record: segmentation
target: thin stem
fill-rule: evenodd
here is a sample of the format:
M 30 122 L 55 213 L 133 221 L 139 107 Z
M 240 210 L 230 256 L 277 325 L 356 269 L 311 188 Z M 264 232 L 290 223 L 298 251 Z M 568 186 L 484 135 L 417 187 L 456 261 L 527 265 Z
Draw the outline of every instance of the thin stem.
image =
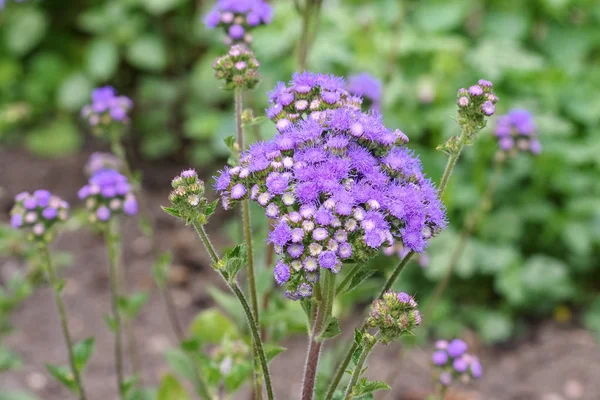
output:
M 465 145 L 468 136 L 466 130 L 463 130 L 459 138 L 458 146 L 456 151 L 450 154 L 444 171 L 438 187 L 438 193 L 441 198 L 446 189 L 451 175 Z
M 322 291 L 320 294 L 321 299 L 317 299 L 315 318 L 312 327 L 312 331 L 310 337 L 310 341 L 305 364 L 301 400 L 312 400 L 313 398 L 319 359 L 323 341 L 319 336 L 324 330 L 330 317 L 335 295 L 335 275 L 330 271 L 324 270 L 322 277 Z M 320 295 L 317 290 L 316 296 Z
M 238 299 L 243 309 L 252 335 L 255 352 L 258 356 L 264 379 L 268 399 L 273 400 L 273 393 L 270 375 L 262 343 L 259 326 L 242 291 L 237 283 L 228 281 L 218 266 L 220 259 L 205 230 L 203 225 L 195 220 L 192 224 L 205 247 L 214 264 L 216 269 L 227 285 Z
M 117 386 L 120 398 L 124 400 L 124 388 L 123 384 L 124 380 L 121 329 L 121 318 L 119 310 L 119 297 L 118 266 L 118 245 L 119 241 L 118 224 L 118 220 L 113 218 L 104 230 L 105 240 L 109 264 L 109 272 L 113 326 L 115 338 L 114 349 L 115 365 L 117 382 Z
M 453 252 L 445 270 L 446 270 L 444 277 L 436 286 L 431 297 L 429 304 L 424 314 L 426 316 L 430 316 L 432 311 L 435 307 L 449 283 L 450 279 L 454 272 L 463 254 L 469 239 L 473 231 L 485 214 L 488 209 L 497 183 L 501 174 L 503 162 L 502 159 L 497 159 L 494 163 L 494 171 L 491 179 L 490 179 L 479 204 L 475 211 L 469 214 L 465 220 L 465 225 L 460 235 L 458 243 Z
M 377 342 L 377 336 L 370 342 L 365 345 L 360 355 L 354 370 L 352 374 L 351 379 L 347 387 L 344 398 L 346 400 L 352 399 L 352 395 L 353 389 L 357 382 L 362 372 L 364 364 L 368 356 Z
M 298 68 L 300 72 L 307 68 L 308 57 L 310 49 L 317 31 L 318 23 L 320 15 L 322 0 L 306 0 L 304 7 L 297 7 L 302 17 L 302 26 L 300 40 L 298 46 Z
M 336 291 L 336 295 L 339 295 L 348 285 L 351 281 L 354 276 L 360 271 L 360 269 L 364 267 L 364 265 L 358 263 L 353 266 L 353 267 L 344 278 L 341 283 L 337 285 Z
M 77 385 L 80 400 L 86 400 L 86 396 L 81 377 L 75 361 L 73 346 L 73 343 L 68 325 L 68 319 L 65 305 L 61 294 L 60 285 L 55 268 L 53 264 L 48 246 L 45 244 L 41 247 L 42 251 L 42 254 L 45 259 L 46 268 L 49 281 L 54 293 L 54 297 L 60 319 L 61 327 L 66 346 L 67 346 L 69 362 L 74 381 Z

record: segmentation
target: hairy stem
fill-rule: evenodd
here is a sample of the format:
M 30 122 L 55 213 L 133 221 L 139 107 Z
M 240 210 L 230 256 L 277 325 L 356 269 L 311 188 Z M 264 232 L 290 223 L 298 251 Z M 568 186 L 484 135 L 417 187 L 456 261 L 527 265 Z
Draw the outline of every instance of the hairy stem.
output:
M 298 46 L 298 70 L 303 72 L 307 67 L 308 57 L 310 49 L 316 34 L 321 8 L 322 0 L 306 0 L 303 8 L 298 3 L 297 8 L 302 18 L 302 23 L 301 34 Z
M 118 391 L 121 399 L 124 399 L 124 388 L 123 384 L 124 380 L 122 348 L 121 319 L 119 308 L 119 300 L 120 294 L 119 290 L 118 265 L 118 246 L 119 242 L 118 223 L 118 219 L 112 218 L 104 229 L 105 241 L 107 248 L 107 252 L 109 264 L 109 272 L 111 299 L 112 320 L 115 339 L 114 348 L 115 365 Z
M 70 368 L 73 375 L 73 378 L 77 386 L 80 400 L 86 400 L 86 396 L 79 370 L 78 369 L 75 362 L 73 343 L 68 325 L 68 319 L 65 305 L 61 293 L 59 280 L 53 264 L 48 246 L 45 243 L 41 248 L 46 267 L 49 282 L 52 287 L 54 293 L 54 297 L 59 316 L 63 335 L 67 348 Z
M 223 279 L 229 288 L 234 294 L 242 306 L 244 312 L 251 332 L 254 347 L 260 363 L 268 399 L 273 400 L 273 393 L 270 375 L 261 337 L 259 326 L 243 293 L 236 281 L 232 282 L 227 279 L 219 268 L 220 259 L 205 230 L 203 225 L 195 220 L 192 224 L 198 235 L 205 247 L 219 274 Z
M 321 292 L 318 289 L 315 294 L 316 298 L 316 311 L 309 340 L 310 340 L 306 358 L 303 380 L 301 400 L 312 400 L 313 398 L 319 359 L 323 341 L 320 337 L 326 327 L 331 314 L 335 292 L 335 274 L 327 270 L 323 270 Z
M 351 379 L 347 387 L 344 398 L 346 400 L 352 399 L 352 395 L 353 389 L 361 375 L 363 368 L 363 366 L 368 356 L 377 342 L 377 335 L 373 340 L 364 345 L 363 349 L 360 355 L 354 370 L 352 374 Z

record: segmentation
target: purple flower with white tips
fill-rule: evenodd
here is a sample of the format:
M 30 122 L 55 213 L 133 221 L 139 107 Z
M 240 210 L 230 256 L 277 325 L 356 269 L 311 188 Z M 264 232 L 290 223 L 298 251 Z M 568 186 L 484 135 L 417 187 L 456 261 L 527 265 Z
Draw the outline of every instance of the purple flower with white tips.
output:
M 52 239 L 51 233 L 56 223 L 66 220 L 68 216 L 69 204 L 46 190 L 36 190 L 31 194 L 27 192 L 19 193 L 15 198 L 15 204 L 11 211 L 10 225 L 14 228 L 26 232 L 26 239 L 46 243 Z
M 78 196 L 84 203 L 90 213 L 89 218 L 91 222 L 106 222 L 112 217 L 120 214 L 131 215 L 136 215 L 138 211 L 138 205 L 133 190 L 126 177 L 117 171 L 110 169 L 101 169 L 91 176 L 87 184 L 78 191 Z
M 272 8 L 265 0 L 218 0 L 212 9 L 204 18 L 204 22 L 207 27 L 211 29 L 221 26 L 228 34 L 226 44 L 237 43 L 250 43 L 252 39 L 250 35 L 245 33 L 260 25 L 266 25 L 270 23 L 272 18 Z
M 520 151 L 528 151 L 532 154 L 536 155 L 542 152 L 541 144 L 536 134 L 537 128 L 532 114 L 528 110 L 515 108 L 509 111 L 508 114 L 498 117 L 494 133 L 498 139 L 498 143 L 500 150 L 506 153 L 514 154 Z
M 129 122 L 129 113 L 133 107 L 133 103 L 131 99 L 125 96 L 120 96 L 112 86 L 105 86 L 93 90 L 91 97 L 92 103 L 83 107 L 81 111 L 81 115 L 88 123 L 92 128 L 93 132 L 99 134 L 103 134 L 107 132 L 107 128 L 113 125 L 121 125 Z

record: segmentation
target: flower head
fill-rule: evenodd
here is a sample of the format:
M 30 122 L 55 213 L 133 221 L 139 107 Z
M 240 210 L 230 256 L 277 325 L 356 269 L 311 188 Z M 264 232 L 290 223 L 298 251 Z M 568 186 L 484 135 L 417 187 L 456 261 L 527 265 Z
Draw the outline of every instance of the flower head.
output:
M 53 230 L 57 222 L 65 221 L 68 217 L 69 204 L 65 201 L 45 190 L 37 190 L 31 194 L 27 192 L 20 193 L 15 198 L 15 204 L 12 209 L 10 223 L 13 228 L 25 231 L 29 240 L 48 243 L 53 239 Z
M 111 153 L 96 152 L 91 154 L 84 168 L 86 174 L 91 177 L 92 176 L 101 170 L 110 169 L 118 171 L 121 169 L 122 165 L 121 161 L 118 157 Z
M 187 223 L 194 221 L 198 221 L 202 223 L 206 223 L 208 218 L 212 213 L 216 204 L 209 204 L 205 196 L 205 186 L 203 181 L 199 179 L 198 175 L 194 169 L 186 169 L 173 179 L 171 183 L 173 189 L 168 197 L 171 203 L 171 208 L 163 208 L 166 212 L 182 219 Z M 244 193 L 232 194 L 232 196 L 241 197 L 245 194 L 246 188 L 242 187 Z
M 83 107 L 81 111 L 81 115 L 88 123 L 92 128 L 93 132 L 99 134 L 104 134 L 110 126 L 127 124 L 129 121 L 129 113 L 133 107 L 133 103 L 131 99 L 125 96 L 118 95 L 115 89 L 110 86 L 105 86 L 93 90 L 91 97 L 93 102 Z
M 417 308 L 417 304 L 413 297 L 403 292 L 398 293 L 390 291 L 383 294 L 381 299 L 375 300 L 372 305 L 367 322 L 369 326 L 380 330 L 382 344 L 387 344 L 406 334 L 411 334 L 414 328 L 421 324 L 421 317 Z
M 265 0 L 217 0 L 216 4 L 204 18 L 204 22 L 207 27 L 211 29 L 221 26 L 228 35 L 225 41 L 227 44 L 244 43 L 250 43 L 252 38 L 249 32 L 256 27 L 260 25 L 268 25 L 271 21 L 273 12 L 271 7 Z
M 215 77 L 220 80 L 224 81 L 224 88 L 230 90 L 238 88 L 252 89 L 260 82 L 260 77 L 258 73 L 259 63 L 255 57 L 253 52 L 242 45 L 233 45 L 227 54 L 216 59 L 212 66 L 215 71 Z M 235 25 L 231 27 L 233 29 L 237 26 Z
M 131 186 L 126 177 L 117 171 L 112 169 L 101 169 L 91 176 L 87 184 L 82 187 L 78 193 L 79 199 L 83 201 L 89 213 L 89 218 L 90 222 L 106 222 L 112 217 L 120 214 L 131 215 L 137 214 L 138 208 L 137 201 Z
M 436 368 L 438 376 L 438 381 L 444 386 L 449 386 L 455 379 L 466 380 L 473 378 L 477 379 L 481 377 L 483 373 L 483 369 L 481 364 L 477 357 L 467 353 L 468 347 L 466 343 L 460 339 L 454 339 L 449 342 L 444 340 L 436 342 L 436 349 L 432 356 L 432 361 Z
M 368 73 L 360 73 L 349 77 L 347 88 L 348 92 L 355 96 L 361 97 L 366 101 L 362 104 L 370 107 L 371 111 L 380 111 L 381 107 L 382 87 L 381 81 Z
M 528 151 L 535 155 L 539 154 L 542 150 L 541 145 L 537 136 L 537 131 L 535 122 L 531 113 L 524 109 L 512 109 L 506 115 L 498 116 L 494 133 L 498 139 L 498 143 L 501 151 L 507 153 L 514 154 L 520 151 Z

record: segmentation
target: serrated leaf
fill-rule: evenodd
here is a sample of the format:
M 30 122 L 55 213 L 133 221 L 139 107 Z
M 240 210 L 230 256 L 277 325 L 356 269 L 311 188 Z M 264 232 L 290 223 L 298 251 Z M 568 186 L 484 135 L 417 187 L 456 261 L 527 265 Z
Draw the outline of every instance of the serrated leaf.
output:
M 354 341 L 357 345 L 361 345 L 362 344 L 363 336 L 364 336 L 362 331 L 358 329 L 355 328 Z
M 391 390 L 391 387 L 386 383 L 382 381 L 370 381 L 365 378 L 361 378 L 354 387 L 352 391 L 353 397 L 355 399 L 365 399 L 370 395 L 376 391 L 381 390 Z
M 181 216 L 179 212 L 176 208 L 172 207 L 169 207 L 161 206 L 162 210 L 169 214 L 169 215 L 173 216 L 177 218 L 181 218 Z
M 189 331 L 191 337 L 205 344 L 216 344 L 221 343 L 223 337 L 239 337 L 239 332 L 233 321 L 223 314 L 224 313 L 216 308 L 209 308 L 198 313 L 190 325 Z
M 276 356 L 283 352 L 287 350 L 287 348 L 281 346 L 275 345 L 264 345 L 265 356 L 268 362 L 272 361 Z
M 83 371 L 94 351 L 95 347 L 95 338 L 91 337 L 83 340 L 74 345 L 73 349 L 76 367 L 78 371 Z
M 227 136 L 224 140 L 224 142 L 228 149 L 229 149 L 233 152 L 235 152 L 235 146 L 237 142 L 235 136 L 231 135 L 229 136 Z
M 219 201 L 218 199 L 208 204 L 207 204 L 205 208 L 205 212 L 204 213 L 207 218 L 211 216 L 215 211 Z
M 330 339 L 337 336 L 341 333 L 341 328 L 338 319 L 334 317 L 330 317 L 327 323 L 326 327 L 323 332 L 319 335 L 318 340 L 321 340 Z
M 157 395 L 156 400 L 189 400 L 189 395 L 185 390 L 182 384 L 172 375 L 165 375 L 162 379 L 158 391 Z
M 351 359 L 352 364 L 355 365 L 357 364 L 361 354 L 363 350 L 363 346 L 359 344 L 353 353 Z
M 233 281 L 240 270 L 246 265 L 247 261 L 247 255 L 246 248 L 245 244 L 240 244 L 230 251 L 225 254 L 222 260 L 223 268 L 227 275 L 229 281 Z
M 74 393 L 76 393 L 78 388 L 72 373 L 68 367 L 63 366 L 59 366 L 51 364 L 46 364 L 46 368 L 49 372 L 57 381 L 61 383 L 67 388 Z

